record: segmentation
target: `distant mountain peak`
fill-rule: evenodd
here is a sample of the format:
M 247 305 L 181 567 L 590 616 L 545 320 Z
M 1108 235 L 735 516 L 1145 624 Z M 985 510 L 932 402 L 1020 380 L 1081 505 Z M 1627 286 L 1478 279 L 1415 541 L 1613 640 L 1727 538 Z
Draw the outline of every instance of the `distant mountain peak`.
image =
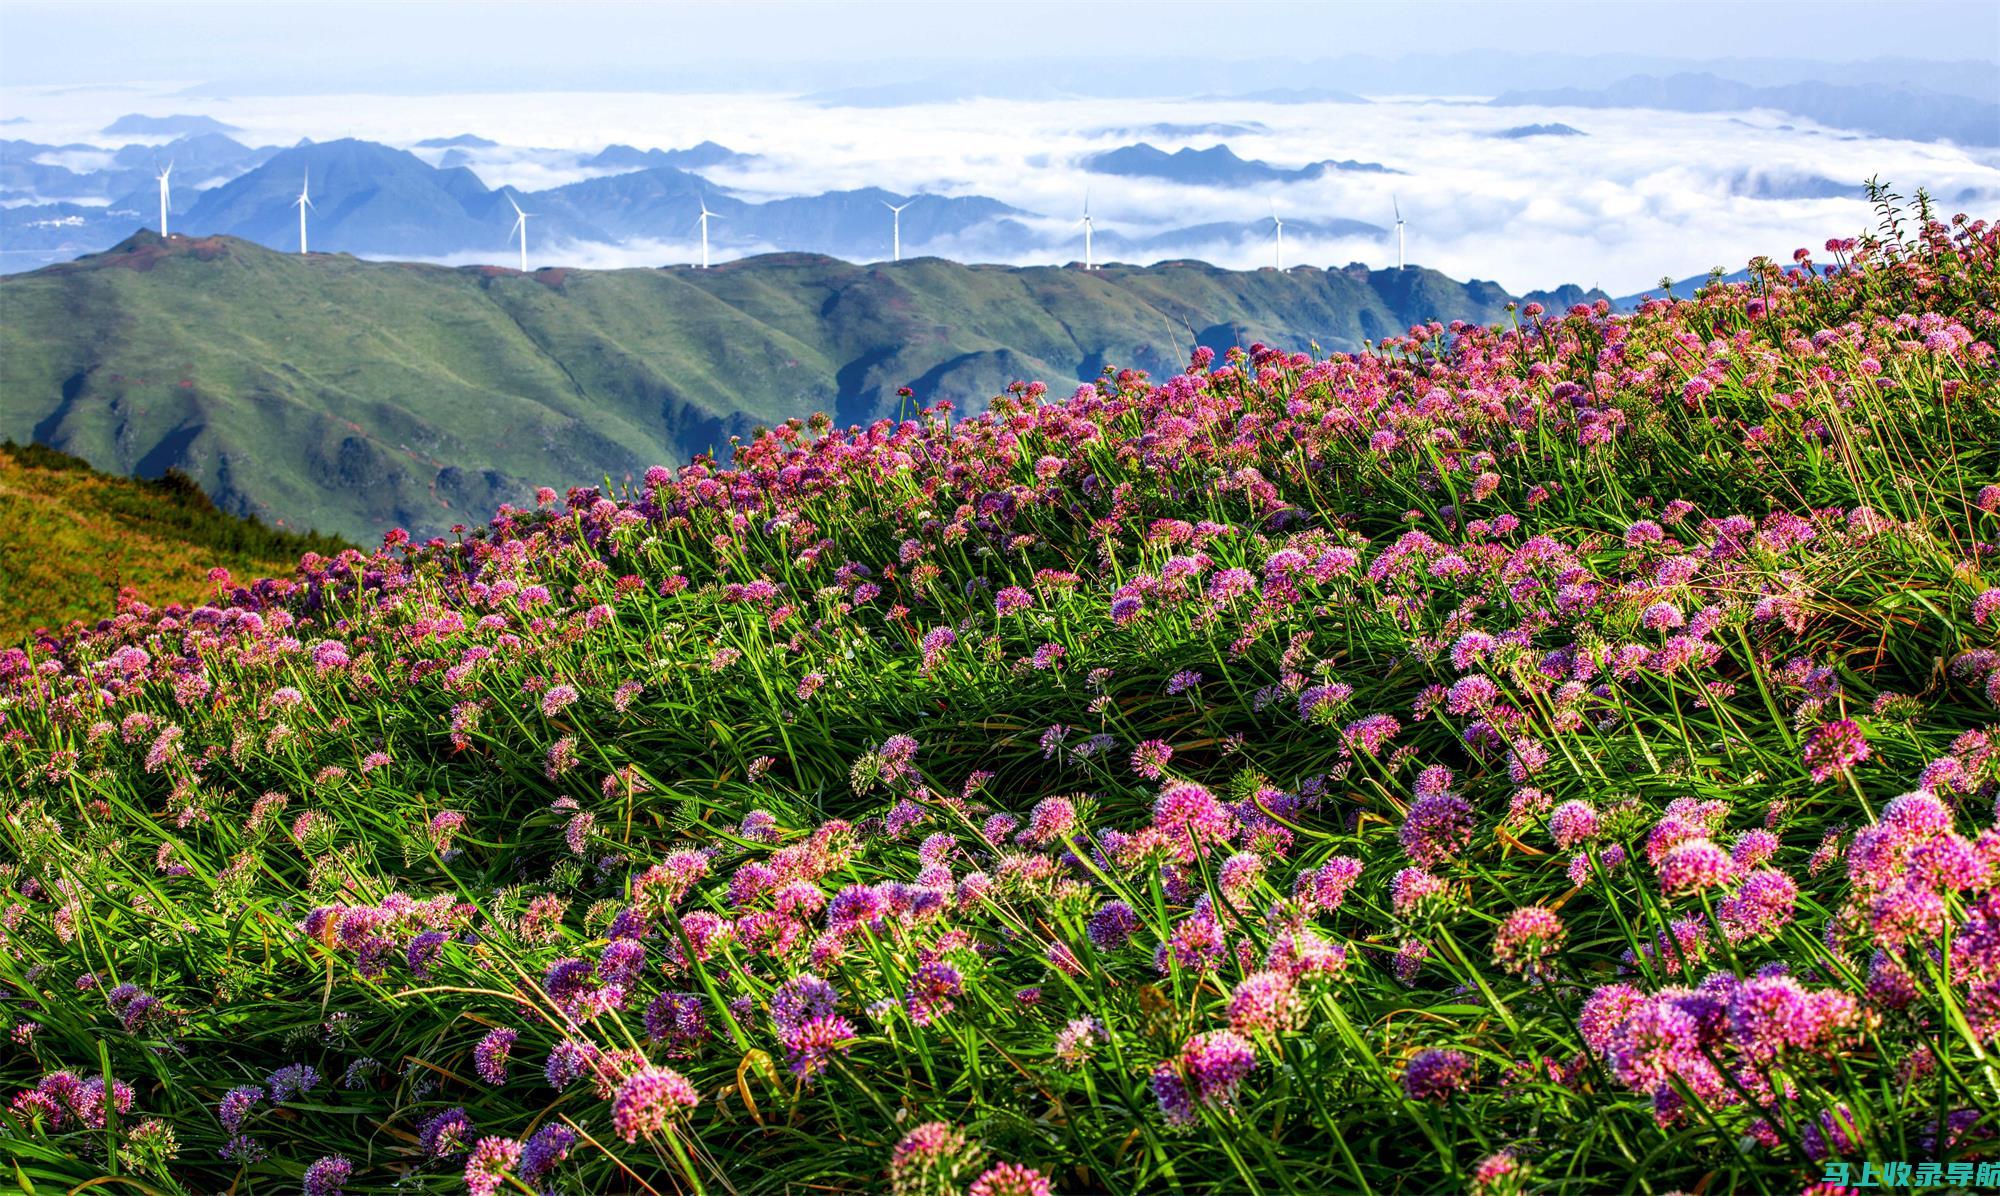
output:
M 695 146 L 684 149 L 664 150 L 653 148 L 643 150 L 627 144 L 612 144 L 582 162 L 585 167 L 597 169 L 633 170 L 659 167 L 673 167 L 688 170 L 697 170 L 751 160 L 757 156 L 740 153 L 712 140 L 704 140 Z
M 1122 176 L 1159 178 L 1192 185 L 1235 186 L 1303 181 L 1319 178 L 1332 172 L 1401 173 L 1379 163 L 1324 159 L 1292 170 L 1259 160 L 1241 158 L 1225 143 L 1202 149 L 1186 147 L 1170 153 L 1146 141 L 1090 155 L 1081 160 L 1084 168 L 1090 172 Z
M 468 133 L 463 133 L 456 136 L 426 139 L 415 143 L 417 148 L 494 148 L 500 144 L 495 141 Z
M 1513 140 L 1547 136 L 1572 137 L 1588 136 L 1583 131 L 1562 123 L 1538 123 L 1514 126 L 1492 132 L 1487 135 L 1492 138 Z
M 232 133 L 242 131 L 237 127 L 204 115 L 190 115 L 180 114 L 158 117 L 141 114 L 126 114 L 100 130 L 106 135 L 173 136 L 201 133 Z

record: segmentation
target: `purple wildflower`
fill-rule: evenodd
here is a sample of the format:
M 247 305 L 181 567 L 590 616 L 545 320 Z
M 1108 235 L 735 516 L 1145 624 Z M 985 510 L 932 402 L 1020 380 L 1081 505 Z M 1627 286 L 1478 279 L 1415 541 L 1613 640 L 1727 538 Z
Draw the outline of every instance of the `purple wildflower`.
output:
M 1448 861 L 1461 853 L 1469 842 L 1473 831 L 1473 811 L 1469 802 L 1447 791 L 1421 797 L 1412 803 L 1398 837 L 1407 854 L 1418 865 L 1427 867 Z
M 509 1055 L 518 1038 L 518 1031 L 508 1028 L 496 1028 L 483 1037 L 474 1049 L 473 1055 L 476 1073 L 487 1083 L 496 1086 L 506 1083 Z
M 1088 922 L 1087 932 L 1094 947 L 1100 952 L 1111 952 L 1123 947 L 1140 927 L 1140 921 L 1129 904 L 1115 899 L 1106 902 L 1095 911 Z
M 847 1018 L 837 1015 L 813 1017 L 799 1024 L 783 1036 L 788 1066 L 794 1075 L 809 1080 L 818 1072 L 828 1067 L 835 1051 L 846 1052 L 856 1037 L 855 1027 Z
M 1566 851 L 1597 837 L 1601 820 L 1594 806 L 1585 801 L 1573 800 L 1558 805 L 1549 816 L 1548 829 L 1558 848 Z
M 1163 740 L 1151 739 L 1142 742 L 1132 751 L 1130 763 L 1134 772 L 1148 779 L 1157 779 L 1163 775 L 1165 767 L 1173 755 L 1172 749 Z
M 955 1007 L 952 999 L 963 992 L 963 978 L 958 969 L 942 960 L 935 960 L 919 967 L 913 974 L 905 993 L 904 1002 L 913 1022 L 920 1026 L 930 1025 L 938 1016 L 950 1013 Z
M 546 1125 L 529 1138 L 522 1148 L 518 1168 L 521 1177 L 531 1182 L 539 1180 L 546 1176 L 565 1160 L 577 1140 L 576 1133 L 561 1123 L 552 1122 Z
M 1258 971 L 1244 978 L 1232 992 L 1227 1009 L 1231 1029 L 1246 1037 L 1276 1038 L 1279 1034 L 1297 1029 L 1305 1014 L 1305 1004 L 1289 974 L 1277 971 Z
M 1557 914 L 1545 906 L 1536 905 L 1516 909 L 1504 920 L 1496 934 L 1493 949 L 1494 960 L 1504 969 L 1517 974 L 1534 975 L 1546 970 L 1546 959 L 1561 950 L 1567 931 Z
M 1076 1068 L 1086 1062 L 1094 1055 L 1096 1047 L 1109 1041 L 1108 1032 L 1100 1020 L 1093 1017 L 1079 1017 L 1069 1021 L 1056 1037 L 1054 1051 L 1057 1060 L 1066 1068 Z
M 464 1175 L 469 1196 L 492 1196 L 500 1190 L 507 1172 L 515 1168 L 521 1159 L 523 1151 L 521 1143 L 514 1139 L 490 1136 L 480 1140 L 469 1157 Z
M 266 1083 L 272 1103 L 280 1104 L 296 1096 L 301 1096 L 315 1088 L 320 1082 L 320 1074 L 308 1064 L 292 1064 L 275 1070 L 267 1076 Z
M 647 1065 L 622 1081 L 613 1099 L 613 1122 L 618 1133 L 628 1142 L 635 1142 L 640 1135 L 650 1135 L 663 1129 L 672 1117 L 694 1107 L 699 1101 L 699 1096 L 685 1077 L 670 1068 Z
M 781 984 L 773 994 L 770 1003 L 772 1021 L 781 1038 L 791 1035 L 808 1021 L 832 1015 L 836 1009 L 837 995 L 833 987 L 823 979 L 810 973 L 802 973 Z
M 1466 1087 L 1470 1080 L 1473 1068 L 1471 1058 L 1458 1050 L 1433 1048 L 1421 1051 L 1409 1061 L 1403 1077 L 1403 1088 L 1409 1098 L 1415 1100 L 1445 1100 Z
M 418 1141 L 419 1150 L 428 1158 L 439 1159 L 462 1153 L 471 1144 L 473 1125 L 464 1107 L 455 1107 L 440 1112 L 428 1119 L 419 1130 Z
M 1861 727 L 1851 719 L 1838 719 L 1821 726 L 1812 735 L 1803 753 L 1803 759 L 1814 781 L 1822 783 L 1868 759 L 1871 751 Z
M 1023 841 L 1038 845 L 1045 845 L 1061 840 L 1076 828 L 1077 818 L 1074 804 L 1066 797 L 1050 797 L 1038 803 L 1031 812 L 1026 830 L 1021 833 Z
M 1009 1162 L 1001 1162 L 982 1173 L 971 1185 L 968 1196 L 1051 1196 L 1053 1190 L 1049 1178 L 1037 1169 Z
M 696 1046 L 707 1038 L 705 1007 L 700 995 L 684 992 L 663 992 L 648 1005 L 643 1016 L 646 1033 L 652 1040 L 666 1045 L 670 1056 L 691 1054 Z
M 342 1156 L 326 1156 L 313 1163 L 304 1173 L 302 1187 L 303 1196 L 343 1196 L 344 1186 L 352 1177 L 352 1163 Z
M 252 1108 L 263 1099 L 263 1090 L 255 1086 L 239 1086 L 226 1093 L 218 1104 L 217 1119 L 226 1132 L 233 1136 L 239 1133 Z

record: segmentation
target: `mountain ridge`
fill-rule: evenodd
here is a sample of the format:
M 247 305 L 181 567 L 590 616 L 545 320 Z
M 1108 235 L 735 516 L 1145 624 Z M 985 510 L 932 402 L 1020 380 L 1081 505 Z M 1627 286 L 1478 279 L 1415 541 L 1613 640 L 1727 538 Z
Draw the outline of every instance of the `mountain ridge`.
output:
M 1086 156 L 1081 163 L 1087 171 L 1114 176 L 1155 178 L 1196 185 L 1235 186 L 1312 181 L 1331 173 L 1403 174 L 1380 163 L 1330 159 L 1315 161 L 1296 168 L 1278 167 L 1261 160 L 1240 158 L 1226 143 L 1203 149 L 1185 147 L 1170 153 L 1145 141 Z
M 235 235 L 281 251 L 298 248 L 297 196 L 308 179 L 314 206 L 307 225 L 311 246 L 375 257 L 446 259 L 489 254 L 494 262 L 514 259 L 514 203 L 527 212 L 531 256 L 553 245 L 670 246 L 689 256 L 701 203 L 723 218 L 708 229 L 712 248 L 723 257 L 782 250 L 816 252 L 852 259 L 891 257 L 895 225 L 883 204 L 910 205 L 899 218 L 902 248 L 963 259 L 1032 257 L 1062 249 L 1073 234 L 1047 217 L 984 195 L 906 194 L 870 187 L 753 200 L 693 171 L 756 159 L 711 141 L 671 151 L 612 144 L 578 163 L 601 174 L 535 191 L 486 184 L 460 146 L 447 147 L 435 163 L 410 150 L 359 138 L 251 148 L 218 134 L 195 134 L 164 147 L 128 146 L 120 169 L 83 175 L 33 159 L 55 147 L 0 140 L 0 196 L 36 200 L 0 208 L 0 236 L 13 254 L 51 258 L 110 247 L 155 211 L 155 170 L 178 153 L 186 156 L 175 179 L 217 177 L 206 189 L 174 189 L 171 228 L 198 236 Z M 1394 172 L 1373 163 L 1322 161 L 1292 171 L 1236 156 L 1225 146 L 1173 155 L 1142 144 L 1100 156 L 1111 170 L 1219 186 L 1310 180 L 1334 171 Z M 1233 246 L 1263 239 L 1262 229 L 1213 222 L 1165 229 L 1097 229 L 1115 251 L 1182 257 L 1209 252 L 1226 233 Z M 1380 236 L 1382 230 L 1332 212 L 1298 211 L 1297 235 Z
M 1514 297 L 1492 282 L 1458 282 L 1428 270 L 1228 270 L 1193 262 L 1099 268 L 968 266 L 932 257 L 859 265 L 811 254 L 773 254 L 716 266 L 607 270 L 452 267 L 276 252 L 244 240 L 139 234 L 109 252 L 0 279 L 9 315 L 0 332 L 0 435 L 50 444 L 116 473 L 156 474 L 171 466 L 190 474 L 226 511 L 366 539 L 390 524 L 428 532 L 484 515 L 551 479 L 614 476 L 717 448 L 752 428 L 823 409 L 845 425 L 899 414 L 905 385 L 921 403 L 946 397 L 971 410 L 1018 379 L 1074 386 L 1112 363 L 1161 373 L 1179 370 L 1196 341 L 1218 349 L 1259 340 L 1287 349 L 1348 349 L 1429 318 L 1497 321 Z M 1553 307 L 1587 298 L 1572 286 L 1542 299 Z

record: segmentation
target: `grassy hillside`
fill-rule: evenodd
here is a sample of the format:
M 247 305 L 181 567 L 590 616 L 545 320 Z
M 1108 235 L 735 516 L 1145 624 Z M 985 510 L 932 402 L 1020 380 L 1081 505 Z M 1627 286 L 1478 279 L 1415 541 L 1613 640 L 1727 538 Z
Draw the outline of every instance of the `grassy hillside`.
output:
M 865 266 L 785 254 L 715 268 L 612 271 L 455 269 L 276 253 L 243 241 L 140 235 L 114 251 L 0 281 L 0 435 L 56 445 L 108 471 L 154 476 L 171 466 L 190 474 L 225 510 L 371 539 L 393 524 L 424 532 L 482 520 L 502 501 L 525 502 L 535 485 L 620 478 L 659 461 L 678 461 L 788 416 L 824 409 L 846 424 L 900 413 L 899 387 L 974 408 L 1015 380 L 1040 379 L 1057 386 L 1094 377 L 1106 362 L 1156 371 L 1177 369 L 1194 339 L 1218 347 L 1258 340 L 1290 349 L 1353 347 L 1428 318 L 1498 320 L 1509 297 L 1492 284 L 1459 284 L 1432 272 L 1225 271 L 1194 263 L 1084 271 L 967 266 L 931 259 Z
M 1929 222 L 1906 243 L 1834 243 L 1831 275 L 1807 262 L 1624 317 L 1584 310 L 1332 356 L 1202 353 L 1157 385 L 1127 374 L 1065 399 L 1025 387 L 983 415 L 847 431 L 788 421 L 734 455 L 507 514 L 464 540 L 346 552 L 193 618 L 152 615 L 0 655 L 0 1146 L 22 1191 L 334 1196 L 668 1194 L 1622 1196 L 1832 1193 L 1896 1160 L 1937 1165 L 1940 1191 L 1982 1187 L 2000 1140 L 2000 231 Z
M 188 478 L 175 472 L 149 482 L 107 475 L 91 470 L 83 460 L 40 446 L 23 446 L 0 442 L 0 644 L 14 644 L 39 627 L 57 629 L 73 618 L 93 620 L 112 612 L 124 587 L 148 604 L 197 603 L 215 597 L 217 587 L 208 577 L 211 567 L 227 568 L 240 582 L 270 575 L 288 576 L 304 552 L 334 553 L 344 546 L 338 539 L 288 533 L 219 511 Z

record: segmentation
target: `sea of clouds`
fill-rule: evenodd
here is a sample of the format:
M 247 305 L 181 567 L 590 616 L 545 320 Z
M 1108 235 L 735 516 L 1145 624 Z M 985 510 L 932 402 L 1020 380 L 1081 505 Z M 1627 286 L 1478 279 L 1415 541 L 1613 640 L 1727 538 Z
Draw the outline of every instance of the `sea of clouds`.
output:
M 1858 135 L 1775 112 L 1696 114 L 1648 111 L 1484 106 L 1483 97 L 1377 96 L 1372 104 L 1284 104 L 1208 99 L 969 100 L 886 108 L 832 107 L 792 95 L 601 92 L 212 98 L 177 95 L 176 85 L 79 89 L 0 88 L 5 137 L 106 147 L 135 140 L 96 132 L 122 113 L 205 113 L 242 129 L 236 138 L 252 145 L 357 137 L 399 146 L 469 132 L 503 144 L 468 152 L 483 182 L 534 191 L 591 176 L 577 160 L 611 143 L 675 149 L 709 139 L 760 158 L 703 174 L 748 201 L 875 185 L 897 192 L 989 196 L 1036 214 L 1027 221 L 1073 249 L 1004 261 L 1048 265 L 1082 258 L 1079 217 L 1087 193 L 1097 229 L 1137 236 L 1210 221 L 1260 221 L 1363 220 L 1385 228 L 1383 236 L 1316 240 L 1286 230 L 1285 265 L 1394 265 L 1391 198 L 1402 205 L 1410 262 L 1520 291 L 1570 282 L 1623 294 L 1720 265 L 1736 269 L 1755 253 L 1787 258 L 1793 248 L 1863 231 L 1872 216 L 1862 200 L 1760 198 L 1755 192 L 1818 176 L 1850 184 L 1878 175 L 1905 192 L 1926 185 L 1947 209 L 1987 217 L 2000 194 L 2000 154 Z M 1211 188 L 1090 174 L 1077 164 L 1084 156 L 1144 138 L 1165 149 L 1226 143 L 1239 155 L 1291 167 L 1326 158 L 1380 162 L 1403 174 L 1340 173 L 1286 186 Z M 531 264 L 603 267 L 689 261 L 698 253 L 691 213 L 687 227 L 662 229 L 657 239 L 617 244 L 531 244 Z M 1262 235 L 1199 247 L 1199 256 L 1236 269 L 1272 264 L 1273 244 Z M 1227 136 L 1147 137 L 1143 126 L 1218 122 L 1256 126 Z M 1562 122 L 1589 135 L 1503 140 L 1493 134 L 1511 126 Z M 991 261 L 978 245 L 930 244 L 924 250 Z M 512 263 L 512 249 L 502 242 L 484 260 Z M 735 245 L 724 257 L 781 247 Z M 67 155 L 80 168 L 95 160 L 87 149 Z M 416 151 L 434 163 L 445 151 Z

